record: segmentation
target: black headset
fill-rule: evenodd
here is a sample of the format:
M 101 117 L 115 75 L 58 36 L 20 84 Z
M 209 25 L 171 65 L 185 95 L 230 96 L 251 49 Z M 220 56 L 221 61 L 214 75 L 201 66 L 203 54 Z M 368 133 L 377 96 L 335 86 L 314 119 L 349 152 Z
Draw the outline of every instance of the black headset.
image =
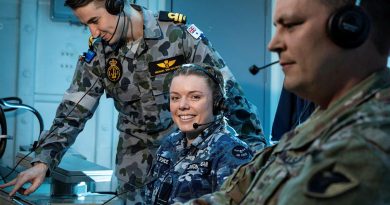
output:
M 217 115 L 221 112 L 226 110 L 226 106 L 223 89 L 216 76 L 214 72 L 212 67 L 208 67 L 204 68 L 200 66 L 196 65 L 196 69 L 194 70 L 199 70 L 206 74 L 218 87 L 219 89 L 218 88 L 219 95 L 214 99 L 213 97 L 213 115 Z
M 360 0 L 356 0 L 355 5 L 347 5 L 337 10 L 329 17 L 327 27 L 327 32 L 331 40 L 337 45 L 343 48 L 348 49 L 356 48 L 360 46 L 367 40 L 370 29 L 370 21 L 367 15 L 360 6 Z
M 204 68 L 198 65 L 194 64 L 184 64 L 180 66 L 183 67 L 192 67 L 194 71 L 195 70 L 198 70 L 202 72 L 208 76 L 218 87 L 219 88 L 218 90 L 219 94 L 214 100 L 214 95 L 213 98 L 213 115 L 217 115 L 226 110 L 227 110 L 227 106 L 226 99 L 225 100 L 223 89 L 216 76 L 215 73 L 212 72 L 214 68 L 206 66 L 206 68 Z M 169 111 L 170 103 L 170 98 L 168 98 L 168 109 Z M 180 70 L 181 68 L 177 69 Z
M 117 15 L 121 13 L 123 11 L 124 7 L 125 0 L 106 0 L 105 5 L 106 9 L 109 13 L 113 15 Z

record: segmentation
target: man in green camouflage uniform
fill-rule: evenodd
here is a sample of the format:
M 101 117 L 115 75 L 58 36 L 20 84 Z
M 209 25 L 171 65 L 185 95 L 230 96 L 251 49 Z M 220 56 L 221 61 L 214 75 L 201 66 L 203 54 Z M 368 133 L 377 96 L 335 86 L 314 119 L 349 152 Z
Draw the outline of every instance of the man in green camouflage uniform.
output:
M 57 112 L 56 117 L 48 135 L 41 136 L 35 162 L 42 162 L 46 165 L 36 164 L 43 167 L 37 171 L 42 174 L 48 164 L 50 170 L 57 166 L 68 147 L 72 145 L 78 133 L 82 131 L 87 120 L 91 118 L 98 105 L 99 98 L 106 92 L 107 96 L 113 98 L 115 106 L 119 112 L 117 128 L 120 132 L 116 158 L 116 176 L 121 187 L 119 191 L 130 190 L 127 198 L 132 201 L 142 201 L 137 187 L 142 187 L 145 182 L 145 177 L 154 157 L 155 152 L 159 145 L 161 138 L 173 132 L 176 128 L 168 111 L 169 77 L 179 64 L 194 62 L 207 64 L 220 68 L 226 81 L 227 88 L 228 106 L 227 117 L 231 126 L 236 130 L 242 140 L 248 143 L 254 151 L 264 148 L 265 142 L 260 123 L 256 115 L 255 107 L 244 98 L 241 90 L 231 72 L 203 34 L 195 25 L 184 25 L 185 15 L 165 12 L 160 12 L 159 16 L 154 16 L 152 12 L 136 5 L 125 4 L 117 11 L 113 11 L 100 0 L 71 1 L 67 0 L 66 4 L 74 10 L 81 22 L 88 25 L 95 40 L 90 38 L 90 50 L 84 56 L 79 59 L 72 84 L 66 92 Z M 16 185 L 11 195 L 27 180 L 20 177 L 7 185 Z M 28 189 L 25 194 L 31 193 L 40 184 L 34 183 L 32 188 Z M 104 21 L 112 20 L 109 29 L 104 28 Z
M 226 180 L 219 191 L 188 202 L 188 204 L 215 204 L 278 205 L 367 204 L 390 204 L 390 70 L 386 68 L 390 47 L 390 0 L 365 0 L 358 6 L 352 1 L 330 0 L 277 0 L 274 18 L 276 32 L 269 46 L 270 50 L 278 53 L 285 77 L 284 86 L 298 95 L 314 102 L 319 105 L 309 119 L 300 126 L 284 135 L 278 144 L 257 153 L 250 163 L 242 166 Z M 351 6 L 347 12 L 353 13 L 342 26 L 361 28 L 355 31 L 368 33 L 348 33 L 342 41 L 331 38 L 335 31 L 325 29 L 330 15 L 345 5 Z

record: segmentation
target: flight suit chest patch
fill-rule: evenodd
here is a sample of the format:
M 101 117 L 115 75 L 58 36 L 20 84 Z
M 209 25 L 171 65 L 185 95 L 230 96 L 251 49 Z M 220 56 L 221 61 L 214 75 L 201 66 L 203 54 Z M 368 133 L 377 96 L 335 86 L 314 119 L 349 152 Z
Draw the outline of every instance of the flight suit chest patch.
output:
M 155 76 L 175 71 L 178 67 L 178 66 L 183 64 L 184 62 L 184 56 L 182 55 L 174 57 L 166 59 L 165 59 L 158 61 L 150 62 L 149 65 L 149 71 L 151 75 L 151 76 Z

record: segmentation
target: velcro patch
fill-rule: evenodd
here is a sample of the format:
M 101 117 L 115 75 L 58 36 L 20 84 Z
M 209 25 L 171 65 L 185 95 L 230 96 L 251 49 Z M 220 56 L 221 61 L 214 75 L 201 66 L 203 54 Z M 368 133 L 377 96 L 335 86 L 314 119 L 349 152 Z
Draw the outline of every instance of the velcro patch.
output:
M 199 163 L 193 163 L 188 165 L 186 169 L 186 171 L 198 171 L 202 174 L 208 174 L 210 172 L 211 166 L 211 162 L 210 162 L 206 160 L 207 161 L 203 161 Z
M 167 158 L 160 156 L 158 156 L 157 159 L 157 161 L 163 164 L 168 165 L 170 164 L 171 160 Z
M 193 164 L 189 164 L 186 169 L 186 170 L 191 171 L 189 170 L 194 171 L 195 171 L 199 169 L 199 165 L 196 163 L 191 163 Z
M 94 50 L 88 49 L 88 51 L 83 53 L 82 59 L 81 57 L 79 60 L 83 60 L 88 63 L 89 63 L 95 58 L 96 54 L 96 52 L 92 51 Z
M 193 24 L 192 24 L 187 28 L 187 32 L 196 39 L 197 39 L 202 36 L 203 32 Z
M 306 188 L 305 193 L 306 194 L 312 197 L 321 198 L 328 198 L 336 196 L 341 194 L 356 187 L 359 183 L 357 179 L 350 174 L 347 169 L 344 169 L 341 165 L 333 164 L 323 168 L 312 173 L 308 180 Z
M 149 64 L 149 71 L 152 77 L 153 76 L 154 76 L 170 72 L 175 71 L 178 67 L 178 66 L 183 64 L 185 62 L 184 60 L 184 56 L 182 55 L 174 57 L 171 58 L 165 59 L 159 61 L 151 62 Z
M 178 23 L 183 24 L 187 23 L 186 22 L 186 16 L 182 14 L 178 13 L 176 13 L 165 11 L 160 11 L 159 14 L 159 21 L 170 22 Z
M 206 168 L 210 168 L 211 167 L 211 163 L 208 161 L 204 161 L 200 162 L 200 167 Z
M 250 156 L 249 150 L 243 146 L 240 145 L 235 147 L 232 150 L 232 155 L 239 159 L 248 159 Z

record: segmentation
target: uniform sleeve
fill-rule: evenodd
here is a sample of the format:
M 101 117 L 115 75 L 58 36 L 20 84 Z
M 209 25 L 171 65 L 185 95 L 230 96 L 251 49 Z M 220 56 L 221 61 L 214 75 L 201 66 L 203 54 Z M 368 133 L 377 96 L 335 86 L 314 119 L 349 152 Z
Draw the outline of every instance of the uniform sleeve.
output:
M 99 62 L 96 56 L 91 63 L 88 64 L 81 59 L 77 62 L 76 70 L 71 84 L 64 94 L 62 101 L 57 109 L 54 121 L 49 131 L 44 134 L 42 134 L 38 143 L 38 147 L 35 152 L 36 156 L 33 162 L 42 162 L 48 164 L 51 171 L 59 164 L 62 157 L 66 151 L 75 141 L 77 136 L 83 129 L 87 120 L 91 118 L 96 109 L 101 95 L 103 94 L 104 90 L 101 80 L 99 78 Z
M 224 78 L 225 84 L 228 110 L 224 115 L 229 119 L 228 121 L 229 125 L 234 128 L 239 135 L 240 139 L 248 144 L 253 152 L 258 151 L 264 148 L 266 144 L 266 141 L 263 132 L 260 120 L 259 120 L 256 107 L 246 99 L 242 89 L 225 63 L 219 54 L 212 46 L 210 41 L 203 35 L 197 38 L 197 39 L 188 32 L 186 26 L 184 26 L 183 31 L 185 35 L 183 41 L 186 59 L 188 59 L 190 63 L 201 63 L 220 68 Z
M 215 149 L 219 152 L 220 152 L 220 156 L 217 160 L 217 167 L 215 173 L 216 173 L 217 185 L 216 190 L 219 190 L 224 181 L 231 175 L 236 168 L 245 163 L 249 162 L 252 158 L 252 153 L 249 148 L 245 145 L 228 141 L 222 143 L 218 143 L 219 148 L 221 149 Z M 219 151 L 220 150 L 222 149 L 226 150 L 222 152 Z
M 280 192 L 278 199 L 279 204 L 305 204 L 309 205 L 342 204 L 387 204 L 390 200 L 390 165 L 389 161 L 390 155 L 390 145 L 389 140 L 390 127 L 388 122 L 384 126 L 384 121 L 389 121 L 384 119 L 370 125 L 365 123 L 361 125 L 347 128 L 340 131 L 333 135 L 326 143 L 319 146 L 308 159 L 299 175 L 289 180 Z

